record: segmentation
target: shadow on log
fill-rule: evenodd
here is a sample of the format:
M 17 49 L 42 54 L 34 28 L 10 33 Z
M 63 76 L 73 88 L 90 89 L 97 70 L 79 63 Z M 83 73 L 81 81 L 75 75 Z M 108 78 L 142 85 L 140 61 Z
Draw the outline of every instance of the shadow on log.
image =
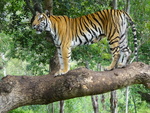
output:
M 98 72 L 90 70 L 83 68 L 81 68 L 70 71 L 66 74 L 61 76 L 55 77 L 53 75 L 31 76 L 13 76 L 9 75 L 3 78 L 0 82 L 0 113 L 6 113 L 11 110 L 21 106 L 27 105 L 44 104 L 48 104 L 57 101 L 64 100 L 72 98 L 86 96 L 91 95 L 100 94 L 118 89 L 131 85 L 136 84 L 143 84 L 149 88 L 150 88 L 150 66 L 146 64 L 140 62 L 136 62 L 129 65 L 125 68 L 119 69 L 115 69 L 111 71 Z

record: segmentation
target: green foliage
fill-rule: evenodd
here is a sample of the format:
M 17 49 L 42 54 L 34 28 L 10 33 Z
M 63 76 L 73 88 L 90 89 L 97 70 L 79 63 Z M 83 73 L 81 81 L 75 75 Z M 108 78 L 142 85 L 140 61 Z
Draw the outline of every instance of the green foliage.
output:
M 141 47 L 139 49 L 139 60 L 146 63 L 150 64 L 150 45 L 149 47 L 150 43 L 150 18 L 149 20 L 150 16 L 150 1 L 148 0 L 141 0 L 135 1 L 137 0 L 132 0 L 131 3 L 132 4 L 133 4 L 130 13 L 131 11 L 131 14 L 136 23 L 137 30 L 138 32 L 138 39 L 140 40 L 139 45 L 141 45 Z
M 9 112 L 10 113 L 47 113 L 46 110 L 46 106 L 45 105 L 41 106 L 43 105 L 33 105 L 29 106 L 21 107 L 19 108 Z
M 89 67 L 94 69 L 94 66 L 97 66 L 94 64 L 98 64 L 100 63 L 104 65 L 108 65 L 109 62 L 111 58 L 111 55 L 109 49 L 108 44 L 106 39 L 104 39 L 99 42 L 95 44 L 90 45 L 86 45 L 77 47 L 74 49 L 73 50 L 72 55 L 72 59 L 78 61 L 79 66 L 80 65 L 84 65 L 85 67 L 85 62 L 88 61 L 90 65 L 91 66 Z
M 60 2 L 60 0 L 55 0 L 54 3 L 54 14 L 59 15 L 66 15 L 72 17 L 76 17 L 88 14 L 93 13 L 97 11 L 101 10 L 105 8 L 108 8 L 109 6 L 109 4 L 110 0 L 108 0 L 105 2 L 101 2 L 93 0 L 72 0 L 74 1 L 70 0 L 64 0 Z M 58 9 L 60 10 L 57 10 Z
M 65 109 L 66 107 L 65 112 L 68 113 L 90 113 L 94 110 L 92 110 L 92 105 L 91 107 L 92 103 L 90 97 L 84 98 L 86 97 L 80 97 L 82 98 L 78 98 L 67 100 L 65 102 Z

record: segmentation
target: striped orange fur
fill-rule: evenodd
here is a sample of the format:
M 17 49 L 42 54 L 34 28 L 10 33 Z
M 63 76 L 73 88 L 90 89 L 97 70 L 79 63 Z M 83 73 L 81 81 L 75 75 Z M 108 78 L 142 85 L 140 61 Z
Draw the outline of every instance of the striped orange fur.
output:
M 57 48 L 59 59 L 61 69 L 55 74 L 55 76 L 67 73 L 68 72 L 70 68 L 70 64 L 69 64 L 71 57 L 71 48 L 81 45 L 90 44 L 100 41 L 103 37 L 107 37 L 112 55 L 112 60 L 111 64 L 107 67 L 106 66 L 105 70 L 111 70 L 115 68 L 116 67 L 125 67 L 130 56 L 131 52 L 131 51 L 128 46 L 128 41 L 126 36 L 127 26 L 127 19 L 128 21 L 132 27 L 133 32 L 134 36 L 135 52 L 136 57 L 137 55 L 137 41 L 135 25 L 133 21 L 129 15 L 125 12 L 121 10 L 117 10 L 109 9 L 108 10 L 104 10 L 91 14 L 75 18 L 70 18 L 66 16 L 55 16 L 53 15 L 49 16 L 45 14 L 47 13 L 37 13 L 32 24 L 32 27 L 36 30 L 38 34 L 42 32 L 43 31 L 49 31 L 51 34 L 53 38 L 55 45 Z

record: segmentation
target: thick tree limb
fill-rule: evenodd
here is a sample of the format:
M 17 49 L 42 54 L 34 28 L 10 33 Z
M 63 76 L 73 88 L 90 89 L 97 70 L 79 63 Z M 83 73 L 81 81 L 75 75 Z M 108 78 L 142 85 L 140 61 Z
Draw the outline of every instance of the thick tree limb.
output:
M 116 69 L 112 71 L 99 72 L 95 72 L 84 68 L 73 70 L 62 76 L 54 77 L 53 75 L 33 76 L 10 76 L 10 75 L 3 78 L 0 82 L 0 113 L 5 113 L 10 110 L 14 109 L 20 106 L 38 104 L 46 104 L 57 101 L 78 97 L 90 95 L 100 94 L 118 89 L 134 84 L 143 84 L 145 85 L 150 83 L 150 66 L 140 62 L 138 63 L 133 63 L 125 68 L 120 69 Z M 150 85 L 146 85 L 149 87 L 150 89 Z

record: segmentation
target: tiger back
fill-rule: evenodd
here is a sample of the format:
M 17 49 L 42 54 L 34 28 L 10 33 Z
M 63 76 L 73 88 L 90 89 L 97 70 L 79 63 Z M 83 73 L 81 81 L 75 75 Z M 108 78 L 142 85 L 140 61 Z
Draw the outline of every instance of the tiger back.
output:
M 105 66 L 105 70 L 111 70 L 115 68 L 116 67 L 121 68 L 126 66 L 128 61 L 131 54 L 131 51 L 128 46 L 128 41 L 126 36 L 127 26 L 127 19 L 132 27 L 134 38 L 135 50 L 135 54 L 137 57 L 137 42 L 136 31 L 135 26 L 131 18 L 126 12 L 119 10 L 104 10 L 95 13 L 75 18 L 70 18 L 66 16 L 56 16 L 52 15 L 49 17 L 44 13 L 37 13 L 34 20 L 32 24 L 32 27 L 36 30 L 38 34 L 45 30 L 50 32 L 53 38 L 55 45 L 57 48 L 60 66 L 60 70 L 55 74 L 55 76 L 60 75 L 67 73 L 70 69 L 71 49 L 72 48 L 80 45 L 91 44 L 100 41 L 103 37 L 107 37 L 112 55 L 112 61 L 110 65 L 106 67 Z

